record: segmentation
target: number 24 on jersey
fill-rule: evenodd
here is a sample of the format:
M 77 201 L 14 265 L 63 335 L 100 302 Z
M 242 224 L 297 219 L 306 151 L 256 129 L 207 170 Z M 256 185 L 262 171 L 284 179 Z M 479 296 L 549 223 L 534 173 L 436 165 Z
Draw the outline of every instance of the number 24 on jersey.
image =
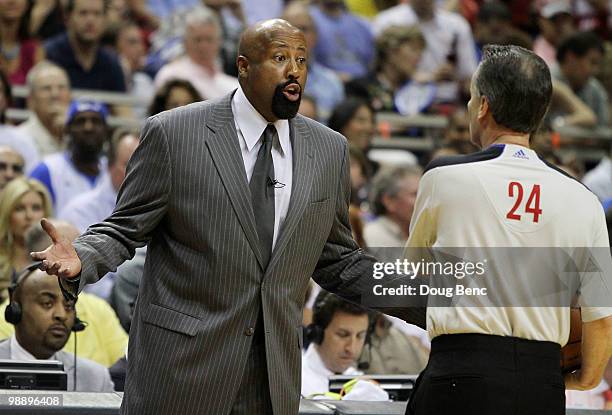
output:
M 506 215 L 507 219 L 520 221 L 523 214 L 531 214 L 534 223 L 538 223 L 540 215 L 542 215 L 542 211 L 540 207 L 540 193 L 541 189 L 539 184 L 534 184 L 529 194 L 524 210 L 520 210 L 525 192 L 522 183 L 515 181 L 511 181 L 508 186 L 508 196 L 516 200 L 511 210 Z

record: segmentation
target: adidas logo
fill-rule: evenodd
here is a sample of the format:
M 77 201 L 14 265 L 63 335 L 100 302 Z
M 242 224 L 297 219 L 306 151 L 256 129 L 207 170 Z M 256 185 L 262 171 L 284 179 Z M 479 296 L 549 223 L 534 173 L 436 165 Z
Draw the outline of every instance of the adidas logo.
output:
M 529 160 L 529 158 L 525 152 L 521 149 L 514 153 L 513 157 L 518 158 Z

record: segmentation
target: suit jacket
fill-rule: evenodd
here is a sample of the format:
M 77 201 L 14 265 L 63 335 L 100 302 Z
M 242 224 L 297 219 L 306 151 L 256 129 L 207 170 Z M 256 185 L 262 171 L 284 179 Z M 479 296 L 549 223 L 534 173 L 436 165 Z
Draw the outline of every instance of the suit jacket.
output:
M 134 249 L 148 243 L 147 258 L 131 328 L 127 378 L 122 409 L 124 414 L 175 414 L 180 413 L 229 414 L 236 397 L 260 310 L 263 316 L 270 394 L 275 414 L 298 414 L 302 333 L 301 321 L 306 289 L 311 276 L 323 287 L 356 302 L 360 300 L 361 281 L 370 277 L 373 259 L 359 250 L 352 238 L 348 218 L 350 185 L 347 143 L 343 137 L 318 123 L 300 115 L 289 121 L 293 152 L 293 187 L 289 209 L 267 268 L 263 267 L 249 189 L 231 107 L 231 94 L 221 99 L 188 105 L 150 118 L 143 129 L 141 143 L 130 161 L 115 211 L 106 221 L 93 226 L 73 244 L 82 262 L 81 286 L 94 281 L 134 255 Z
M 109 371 L 103 366 L 90 360 L 77 357 L 77 392 L 114 392 L 114 385 L 110 377 Z M 74 362 L 74 354 L 61 350 L 55 353 L 55 359 L 63 363 L 65 371 L 67 375 L 67 391 L 74 391 L 74 373 L 75 369 Z M 10 338 L 0 342 L 0 359 L 11 359 Z

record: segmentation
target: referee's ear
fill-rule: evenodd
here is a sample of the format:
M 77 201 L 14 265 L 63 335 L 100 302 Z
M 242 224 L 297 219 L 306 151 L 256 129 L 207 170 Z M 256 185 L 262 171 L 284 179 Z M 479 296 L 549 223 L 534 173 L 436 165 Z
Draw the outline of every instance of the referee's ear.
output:
M 484 119 L 490 111 L 488 100 L 485 96 L 480 96 L 480 102 L 478 112 L 478 120 L 480 121 L 484 120 Z

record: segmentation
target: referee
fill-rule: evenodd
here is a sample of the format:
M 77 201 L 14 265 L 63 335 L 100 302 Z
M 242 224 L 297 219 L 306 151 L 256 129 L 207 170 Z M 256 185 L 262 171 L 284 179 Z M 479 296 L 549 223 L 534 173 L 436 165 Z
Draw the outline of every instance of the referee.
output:
M 483 151 L 474 154 L 436 159 L 427 168 L 421 180 L 410 231 L 409 247 L 445 248 L 450 247 L 609 247 L 604 212 L 596 197 L 580 183 L 540 158 L 529 146 L 530 135 L 537 129 L 549 105 L 552 89 L 550 72 L 543 60 L 528 50 L 515 46 L 485 46 L 482 60 L 471 81 L 471 98 L 468 104 L 471 140 Z M 587 390 L 597 386 L 612 352 L 612 308 L 582 302 L 582 369 L 563 378 L 560 366 L 560 349 L 568 340 L 570 321 L 570 307 L 429 307 L 427 311 L 427 328 L 433 343 L 429 362 L 418 381 L 406 413 L 415 415 L 431 414 L 560 415 L 565 413 L 565 389 Z M 610 256 L 609 249 L 604 257 L 604 273 L 596 290 L 611 298 Z M 517 284 L 511 269 L 504 268 L 503 283 L 498 285 L 497 290 L 512 290 Z

